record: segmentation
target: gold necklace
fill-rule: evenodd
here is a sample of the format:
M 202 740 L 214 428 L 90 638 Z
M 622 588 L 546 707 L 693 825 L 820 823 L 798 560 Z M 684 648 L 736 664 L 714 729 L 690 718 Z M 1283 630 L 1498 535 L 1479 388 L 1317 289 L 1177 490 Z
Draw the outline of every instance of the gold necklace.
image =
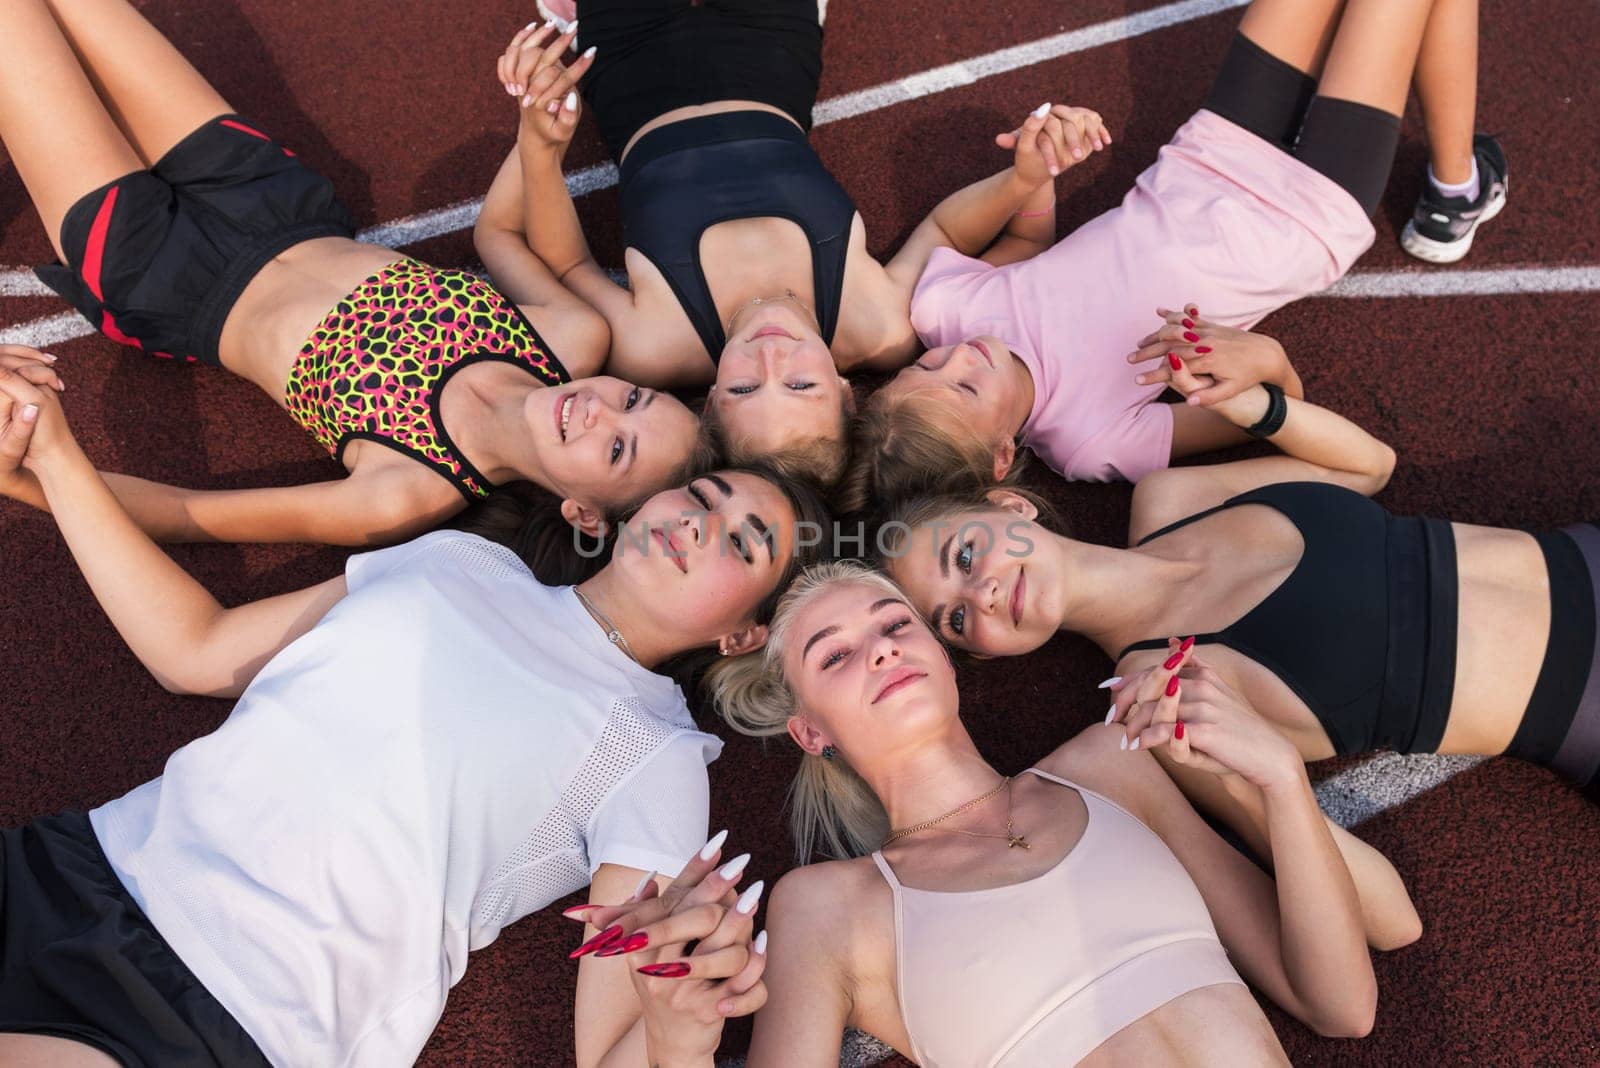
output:
M 585 608 L 607 632 L 606 637 L 612 644 L 617 646 L 631 659 L 637 664 L 642 664 L 632 650 L 623 634 L 585 595 L 578 587 L 574 586 L 574 591 Z
M 725 332 L 729 336 L 733 333 L 733 325 L 739 315 L 752 308 L 762 304 L 786 300 L 791 300 L 805 311 L 816 322 L 817 317 L 810 307 L 803 302 L 793 290 L 786 288 L 781 296 L 751 298 L 742 304 L 729 318 Z
M 975 807 L 990 799 L 1003 789 L 1007 791 L 1007 811 L 1006 830 L 1004 834 L 970 831 L 958 828 L 946 828 L 952 832 L 974 837 L 1005 839 L 1009 848 L 1021 847 L 1026 850 L 1031 848 L 1024 835 L 1015 834 L 1013 830 L 1013 793 L 1009 788 L 1012 781 L 1011 776 L 1006 776 L 996 787 L 985 793 L 944 814 L 903 829 L 892 830 L 883 843 L 884 848 L 898 839 L 929 828 Z

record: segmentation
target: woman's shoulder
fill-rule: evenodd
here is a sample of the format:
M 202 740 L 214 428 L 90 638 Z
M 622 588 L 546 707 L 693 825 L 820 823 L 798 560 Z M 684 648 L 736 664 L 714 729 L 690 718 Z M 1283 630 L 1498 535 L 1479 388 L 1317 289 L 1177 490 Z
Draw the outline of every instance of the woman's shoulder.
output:
M 1085 729 L 1033 765 L 1037 769 L 1103 796 L 1147 823 L 1144 812 L 1149 797 L 1151 776 L 1165 777 L 1165 773 L 1149 752 L 1124 750 L 1118 741 L 1125 733 L 1118 724 L 1094 724 Z
M 870 905 L 877 896 L 888 898 L 889 888 L 870 856 L 808 864 L 791 870 L 779 879 L 773 891 L 770 907 L 774 913 L 782 912 L 789 923 L 819 935 L 838 931 L 856 921 L 861 907 Z

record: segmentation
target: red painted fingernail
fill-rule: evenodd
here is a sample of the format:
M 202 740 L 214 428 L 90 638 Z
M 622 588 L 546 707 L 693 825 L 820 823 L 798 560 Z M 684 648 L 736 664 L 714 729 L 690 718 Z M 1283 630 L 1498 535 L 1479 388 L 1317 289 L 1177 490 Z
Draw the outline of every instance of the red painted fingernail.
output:
M 563 910 L 561 915 L 571 918 L 575 918 L 580 916 L 601 906 L 591 903 L 589 904 L 582 904 L 573 906 Z
M 1175 696 L 1178 692 L 1180 684 L 1178 676 L 1174 675 L 1169 681 L 1166 688 L 1166 696 L 1169 697 Z
M 612 925 L 570 953 L 568 959 L 576 959 L 604 947 L 620 937 L 623 929 L 620 925 Z
M 649 937 L 644 931 L 634 933 L 625 940 L 616 942 L 599 950 L 594 954 L 597 958 L 608 957 L 630 953 L 646 947 L 649 943 Z
M 1183 660 L 1183 656 L 1182 652 L 1174 652 L 1163 664 L 1163 669 L 1167 670 L 1171 670 L 1180 664 Z
M 1195 342 L 1199 340 L 1198 335 L 1191 331 L 1187 331 L 1182 335 L 1186 341 Z
M 685 976 L 689 973 L 690 967 L 687 963 L 680 961 L 673 961 L 642 966 L 636 969 L 639 973 L 658 978 L 676 978 Z
M 1197 345 L 1194 350 L 1198 354 L 1204 354 L 1209 353 L 1213 350 L 1208 346 L 1201 346 Z
M 1183 365 L 1181 359 L 1174 353 L 1169 352 L 1167 356 L 1170 368 L 1174 371 L 1182 370 Z
M 1182 324 L 1184 327 L 1192 329 L 1194 327 L 1194 323 L 1191 319 L 1185 318 L 1182 320 Z
M 1180 644 L 1178 651 L 1181 652 L 1186 652 L 1194 646 L 1195 642 L 1195 636 L 1191 636 L 1184 639 Z
M 1185 726 L 1182 720 L 1178 720 L 1175 724 L 1174 731 L 1174 738 L 1181 740 L 1184 738 Z

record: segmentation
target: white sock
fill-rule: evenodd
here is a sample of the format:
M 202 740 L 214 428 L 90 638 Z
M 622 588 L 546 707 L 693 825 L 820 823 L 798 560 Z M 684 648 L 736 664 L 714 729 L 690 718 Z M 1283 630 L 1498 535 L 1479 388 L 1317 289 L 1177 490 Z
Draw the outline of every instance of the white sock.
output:
M 1475 155 L 1471 161 L 1472 167 L 1471 176 L 1467 181 L 1457 184 L 1447 184 L 1438 180 L 1430 164 L 1428 168 L 1428 179 L 1436 191 L 1444 197 L 1463 198 L 1475 201 L 1480 193 L 1480 177 Z

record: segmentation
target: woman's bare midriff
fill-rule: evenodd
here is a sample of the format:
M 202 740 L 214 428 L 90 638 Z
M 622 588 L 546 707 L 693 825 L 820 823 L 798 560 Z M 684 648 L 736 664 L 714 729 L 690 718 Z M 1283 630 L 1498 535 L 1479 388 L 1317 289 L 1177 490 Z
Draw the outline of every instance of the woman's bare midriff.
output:
M 362 281 L 403 257 L 402 253 L 340 237 L 328 237 L 302 242 L 276 255 L 248 284 L 227 318 L 219 347 L 223 366 L 258 385 L 278 404 L 285 405 L 285 390 L 292 367 L 307 339 L 338 302 L 348 296 Z
M 1526 532 L 1452 523 L 1456 550 L 1459 594 L 1455 683 L 1450 717 L 1439 751 L 1445 753 L 1499 754 L 1511 743 L 1521 722 L 1541 668 L 1549 635 L 1551 595 L 1543 554 L 1534 538 Z
M 634 133 L 625 146 L 618 162 L 622 162 L 642 136 L 656 129 L 681 121 L 717 114 L 752 110 L 772 113 L 794 123 L 793 117 L 781 109 L 765 103 L 742 100 L 723 100 L 700 105 L 693 105 L 668 111 L 644 124 Z
M 1156 1008 L 1111 1036 L 1079 1063 L 1080 1068 L 1136 1064 L 1148 1064 L 1200 1068 L 1219 1065 L 1241 1068 L 1290 1064 L 1273 1029 L 1248 989 L 1240 984 L 1221 984 L 1194 989 Z

